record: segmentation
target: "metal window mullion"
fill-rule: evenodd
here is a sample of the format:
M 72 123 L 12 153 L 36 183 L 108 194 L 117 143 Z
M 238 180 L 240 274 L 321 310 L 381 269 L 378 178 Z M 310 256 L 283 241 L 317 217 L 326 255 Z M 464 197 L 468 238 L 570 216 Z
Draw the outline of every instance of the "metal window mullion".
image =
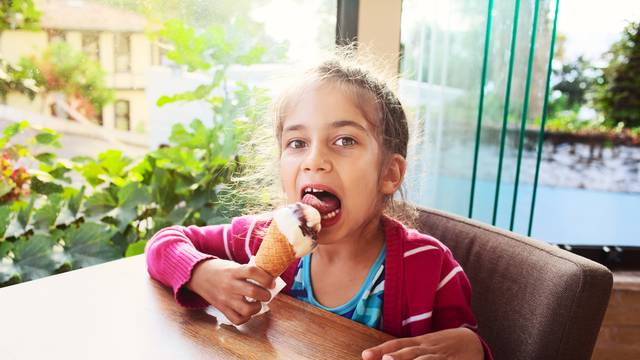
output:
M 481 86 L 480 91 L 478 111 L 474 152 L 474 157 L 472 175 L 470 195 L 469 214 L 469 218 L 472 218 L 474 203 L 475 188 L 477 175 L 477 169 L 479 150 L 481 129 L 484 106 L 484 97 L 486 82 L 490 40 L 493 6 L 493 0 L 489 0 L 488 5 L 487 15 L 483 56 L 483 63 L 481 79 Z
M 548 102 L 552 69 L 552 63 L 554 55 L 555 43 L 559 4 L 560 0 L 556 0 L 556 6 L 554 14 L 553 26 L 552 30 L 546 79 L 544 99 L 542 117 L 540 126 L 540 130 L 538 134 L 538 147 L 535 173 L 534 178 L 533 190 L 528 227 L 527 235 L 531 237 L 537 191 L 542 151 L 544 140 L 545 125 L 546 123 L 548 112 Z
M 541 0 L 535 0 L 533 22 L 532 26 L 526 79 L 523 110 L 521 120 L 519 138 L 517 159 L 516 168 L 516 173 L 513 196 L 509 229 L 513 230 L 514 225 L 518 193 L 520 173 L 520 169 L 522 161 L 522 153 L 525 133 L 530 94 L 532 70 L 535 54 L 535 49 L 538 17 L 539 13 L 539 4 Z
M 337 46 L 342 46 L 354 44 L 357 45 L 358 31 L 358 22 L 359 0 L 337 0 L 336 32 L 336 37 L 335 41 Z
M 492 220 L 492 225 L 496 225 L 500 188 L 504 151 L 508 117 L 510 104 L 510 97 L 513 73 L 515 54 L 515 49 L 517 37 L 518 22 L 520 5 L 520 0 L 516 0 L 514 12 L 512 33 L 510 49 L 510 56 L 508 72 L 508 76 L 505 97 L 505 103 L 503 111 L 503 119 L 501 131 L 500 146 L 498 169 L 497 174 L 493 213 Z

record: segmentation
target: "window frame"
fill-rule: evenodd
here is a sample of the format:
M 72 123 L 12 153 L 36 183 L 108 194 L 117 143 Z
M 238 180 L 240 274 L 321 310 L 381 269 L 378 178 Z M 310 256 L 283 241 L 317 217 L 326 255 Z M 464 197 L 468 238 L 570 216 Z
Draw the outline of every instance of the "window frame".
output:
M 131 101 L 127 99 L 118 99 L 114 101 L 114 129 L 122 131 L 131 131 Z M 118 114 L 118 104 L 126 104 L 126 111 L 125 115 Z M 127 126 L 126 129 L 119 127 L 119 118 L 123 117 L 126 118 L 126 122 Z
M 132 50 L 131 41 L 132 33 L 126 32 L 115 32 L 114 35 L 113 47 L 114 71 L 116 73 L 130 73 L 132 70 Z M 128 57 L 126 68 L 120 68 L 118 58 L 125 55 Z M 121 43 L 126 43 L 127 52 L 120 52 L 119 45 L 120 43 L 119 38 L 123 38 L 127 40 Z

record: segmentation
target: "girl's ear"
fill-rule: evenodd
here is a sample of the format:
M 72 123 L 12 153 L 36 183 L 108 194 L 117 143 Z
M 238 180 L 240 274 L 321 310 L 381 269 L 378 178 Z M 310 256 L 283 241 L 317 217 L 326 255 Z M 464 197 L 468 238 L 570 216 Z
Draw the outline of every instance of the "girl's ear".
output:
M 391 158 L 387 161 L 386 166 L 382 174 L 381 181 L 381 190 L 384 195 L 392 195 L 401 185 L 405 175 L 406 169 L 406 162 L 405 158 L 398 154 L 393 154 Z

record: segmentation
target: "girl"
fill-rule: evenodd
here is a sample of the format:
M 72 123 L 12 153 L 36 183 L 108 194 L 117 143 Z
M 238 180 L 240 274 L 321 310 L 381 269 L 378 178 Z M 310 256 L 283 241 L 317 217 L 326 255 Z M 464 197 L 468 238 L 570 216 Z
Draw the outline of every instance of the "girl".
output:
M 284 292 L 298 299 L 401 338 L 364 351 L 362 355 L 365 360 L 431 358 L 479 359 L 491 357 L 488 349 L 476 334 L 477 324 L 470 308 L 471 289 L 468 279 L 448 249 L 436 239 L 408 228 L 384 213 L 405 176 L 408 135 L 407 119 L 399 101 L 386 85 L 366 71 L 343 61 L 332 60 L 324 63 L 313 70 L 306 82 L 285 94 L 276 111 L 276 136 L 280 151 L 279 166 L 281 180 L 288 204 L 303 200 L 318 209 L 322 217 L 317 250 L 293 265 L 281 276 L 287 284 Z M 258 267 L 247 265 L 250 256 L 255 254 L 261 243 L 261 234 L 271 221 L 268 214 L 234 218 L 229 225 L 172 227 L 161 230 L 149 241 L 146 251 L 148 270 L 152 277 L 171 287 L 178 303 L 190 307 L 215 306 L 235 324 L 242 324 L 260 310 L 260 304 L 246 301 L 245 296 L 264 301 L 270 300 L 267 288 L 274 287 L 274 279 Z

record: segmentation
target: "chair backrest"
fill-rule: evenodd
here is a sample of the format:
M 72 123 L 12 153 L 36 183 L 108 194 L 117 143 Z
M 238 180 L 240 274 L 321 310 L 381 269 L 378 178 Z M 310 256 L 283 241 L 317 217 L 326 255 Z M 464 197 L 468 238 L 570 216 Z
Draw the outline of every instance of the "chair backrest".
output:
M 438 239 L 450 248 L 470 279 L 473 289 L 472 306 L 479 323 L 479 332 L 491 348 L 495 359 L 590 359 L 602 320 L 609 300 L 612 284 L 612 274 L 607 268 L 587 259 L 542 242 L 458 216 L 435 210 L 420 208 L 416 225 L 417 229 Z

